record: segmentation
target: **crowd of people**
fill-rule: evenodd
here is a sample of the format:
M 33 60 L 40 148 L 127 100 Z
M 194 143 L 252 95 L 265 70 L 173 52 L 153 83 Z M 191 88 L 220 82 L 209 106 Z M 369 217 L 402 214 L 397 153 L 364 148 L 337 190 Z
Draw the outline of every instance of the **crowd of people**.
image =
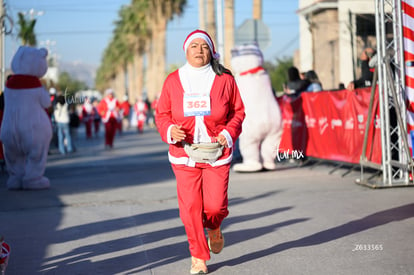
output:
M 288 68 L 287 75 L 288 81 L 284 85 L 284 93 L 290 97 L 295 97 L 299 96 L 303 92 L 318 92 L 323 90 L 322 84 L 317 74 L 314 70 L 310 70 L 305 72 L 300 73 L 297 67 L 293 66 Z M 372 85 L 376 56 L 376 50 L 370 47 L 366 47 L 362 52 L 359 58 L 361 66 L 361 76 L 354 80 L 349 82 L 347 86 L 342 83 L 339 84 L 338 89 L 342 89 L 353 90 L 357 88 L 368 87 Z
M 90 140 L 99 137 L 102 123 L 104 127 L 104 144 L 106 149 L 113 148 L 116 134 L 122 135 L 125 130 L 135 126 L 138 133 L 142 134 L 144 131 L 144 127 L 154 127 L 150 123 L 147 118 L 151 116 L 150 112 L 154 112 L 155 103 L 155 99 L 151 107 L 148 101 L 144 101 L 142 97 L 138 97 L 135 103 L 131 104 L 127 96 L 124 96 L 122 101 L 118 100 L 113 89 L 107 89 L 104 93 L 103 99 L 84 97 L 77 103 L 73 103 L 69 104 L 62 92 L 58 91 L 52 86 L 49 91 L 51 102 L 51 106 L 48 111 L 53 127 L 53 137 L 50 145 L 57 148 L 60 154 L 64 155 L 72 153 L 76 151 L 76 141 L 78 138 L 78 131 L 79 127 L 84 127 L 85 133 L 85 139 Z
M 48 85 L 42 78 L 46 73 L 48 67 L 47 58 L 48 53 L 47 49 L 21 45 L 13 57 L 11 66 L 13 73 L 7 77 L 4 91 L 0 93 L 0 164 L 2 169 L 6 168 L 8 173 L 7 188 L 13 190 L 24 190 L 45 189 L 50 187 L 49 179 L 44 174 L 48 155 L 54 153 L 54 148 L 62 155 L 71 154 L 77 150 L 76 142 L 78 138 L 78 128 L 83 126 L 85 130 L 85 139 L 90 140 L 99 136 L 102 122 L 104 126 L 105 136 L 104 140 L 105 148 L 109 149 L 113 148 L 116 133 L 122 134 L 123 130 L 135 124 L 139 133 L 143 133 L 146 121 L 148 125 L 147 113 L 154 111 L 149 107 L 142 107 L 142 99 L 138 98 L 135 104 L 131 105 L 126 97 L 121 104 L 115 97 L 115 92 L 111 89 L 105 90 L 105 97 L 101 100 L 85 97 L 77 100 L 76 95 L 69 95 L 58 90 L 53 86 L 47 89 Z

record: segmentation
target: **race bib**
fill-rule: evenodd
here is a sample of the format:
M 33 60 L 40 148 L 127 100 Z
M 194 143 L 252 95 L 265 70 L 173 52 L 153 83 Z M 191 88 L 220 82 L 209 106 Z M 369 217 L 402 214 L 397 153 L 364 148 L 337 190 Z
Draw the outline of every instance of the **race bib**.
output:
M 205 116 L 210 115 L 211 111 L 210 104 L 210 99 L 209 95 L 184 94 L 183 105 L 184 111 L 184 115 L 185 117 L 192 116 Z

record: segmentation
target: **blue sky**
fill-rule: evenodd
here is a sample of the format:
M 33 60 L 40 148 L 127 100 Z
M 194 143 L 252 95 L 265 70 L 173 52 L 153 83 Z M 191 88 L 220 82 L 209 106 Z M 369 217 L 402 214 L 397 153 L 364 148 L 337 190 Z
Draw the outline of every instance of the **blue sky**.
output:
M 129 4 L 131 0 L 17 0 L 9 1 L 5 0 L 7 13 L 17 22 L 17 12 L 25 12 L 34 11 L 33 15 L 37 18 L 35 30 L 38 38 L 38 46 L 48 47 L 61 61 L 70 62 L 77 61 L 98 66 L 104 50 L 111 39 L 115 21 L 118 17 L 119 8 L 125 4 Z M 298 0 L 262 0 L 263 22 L 269 27 L 271 34 L 271 44 L 264 50 L 265 60 L 270 61 L 286 56 L 291 56 L 298 47 L 299 34 L 298 19 L 296 12 L 298 5 Z M 183 15 L 175 19 L 168 24 L 167 41 L 167 63 L 172 64 L 184 64 L 184 55 L 182 49 L 182 44 L 187 34 L 198 27 L 198 0 L 189 0 Z M 245 20 L 252 18 L 252 0 L 235 0 L 235 27 L 239 27 Z M 19 41 L 16 36 L 17 31 L 16 26 L 11 34 L 6 36 L 6 67 L 9 67 L 10 58 L 19 45 Z

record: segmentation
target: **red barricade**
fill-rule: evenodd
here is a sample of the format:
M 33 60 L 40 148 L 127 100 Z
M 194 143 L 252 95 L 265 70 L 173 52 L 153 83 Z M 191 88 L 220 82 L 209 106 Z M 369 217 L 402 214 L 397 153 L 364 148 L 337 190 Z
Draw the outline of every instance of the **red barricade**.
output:
M 358 164 L 361 156 L 371 93 L 371 87 L 352 91 L 344 90 L 336 91 L 308 92 L 295 99 L 284 96 L 278 99 L 282 111 L 283 123 L 283 136 L 278 151 L 285 154 L 294 152 L 297 156 L 299 151 L 307 156 L 322 159 L 352 163 Z M 381 164 L 381 139 L 378 92 L 376 91 L 374 100 L 367 142 L 366 158 L 370 161 Z

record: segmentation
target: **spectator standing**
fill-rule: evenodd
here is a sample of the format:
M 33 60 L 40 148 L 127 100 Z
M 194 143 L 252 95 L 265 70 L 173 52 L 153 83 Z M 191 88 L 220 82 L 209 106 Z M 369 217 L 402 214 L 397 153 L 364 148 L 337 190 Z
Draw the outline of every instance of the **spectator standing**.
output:
M 373 78 L 374 68 L 371 68 L 369 65 L 370 60 L 376 55 L 376 51 L 372 48 L 369 47 L 364 49 L 360 56 L 361 68 L 361 77 L 355 80 L 350 82 L 347 87 L 348 90 L 353 90 L 357 88 L 370 87 L 372 84 Z
M 56 127 L 56 124 L 55 119 L 53 114 L 57 103 L 57 98 L 58 94 L 62 94 L 61 92 L 57 92 L 56 88 L 52 87 L 50 89 L 49 87 L 49 92 L 51 104 L 46 110 L 49 117 L 51 121 L 52 129 L 52 140 L 51 138 L 49 149 L 53 147 L 58 149 L 57 125 Z M 49 153 L 50 155 L 50 150 Z
M 86 133 L 86 137 L 87 139 L 91 139 L 92 137 L 92 133 L 93 113 L 93 106 L 90 99 L 86 97 L 82 107 L 82 120 L 85 126 Z
M 310 83 L 307 88 L 306 91 L 311 92 L 318 92 L 323 90 L 322 85 L 315 71 L 314 70 L 310 70 L 305 73 L 305 77 Z
M 72 143 L 72 147 L 73 151 L 76 151 L 76 144 L 78 136 L 78 129 L 80 125 L 80 118 L 78 114 L 76 109 L 76 105 L 72 104 L 69 107 L 69 126 L 71 139 Z
M 54 112 L 54 116 L 56 123 L 57 127 L 58 145 L 59 152 L 63 155 L 73 152 L 72 141 L 70 133 L 69 124 L 70 121 L 68 104 L 67 104 L 63 95 L 57 95 L 57 101 Z
M 93 116 L 94 134 L 96 138 L 97 136 L 98 138 L 100 129 L 101 121 L 102 120 L 98 110 L 98 105 L 99 103 L 95 98 L 92 103 L 93 107 Z
M 288 75 L 288 81 L 284 88 L 284 92 L 290 97 L 295 97 L 299 96 L 302 92 L 306 91 L 306 90 L 310 83 L 309 80 L 305 79 L 301 79 L 299 72 L 299 70 L 295 67 L 293 66 L 289 68 L 287 73 Z

